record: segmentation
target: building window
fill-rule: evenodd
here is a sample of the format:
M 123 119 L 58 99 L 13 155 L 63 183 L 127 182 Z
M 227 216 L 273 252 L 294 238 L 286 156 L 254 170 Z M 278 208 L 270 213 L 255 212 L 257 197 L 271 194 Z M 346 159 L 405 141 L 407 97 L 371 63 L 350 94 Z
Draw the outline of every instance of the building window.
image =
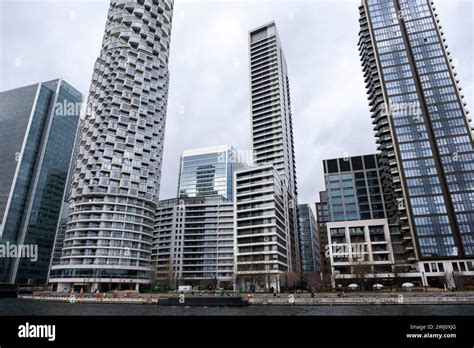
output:
M 459 268 L 457 263 L 456 262 L 452 262 L 453 269 L 455 272 L 459 272 Z
M 438 263 L 438 266 L 439 272 L 444 272 L 445 270 L 444 271 L 444 267 L 443 263 Z
M 474 271 L 474 267 L 473 262 L 467 262 L 467 267 L 468 271 Z

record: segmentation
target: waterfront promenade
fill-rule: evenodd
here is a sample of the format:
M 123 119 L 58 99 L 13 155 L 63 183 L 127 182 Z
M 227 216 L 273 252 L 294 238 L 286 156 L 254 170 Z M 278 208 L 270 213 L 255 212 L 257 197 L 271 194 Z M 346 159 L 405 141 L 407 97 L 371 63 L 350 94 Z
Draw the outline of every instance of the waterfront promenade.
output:
M 179 294 L 175 293 L 165 294 L 126 294 L 114 295 L 109 293 L 105 294 L 73 294 L 39 293 L 24 295 L 19 295 L 19 298 L 40 301 L 56 302 L 110 304 L 144 304 L 159 305 L 173 298 L 182 298 L 181 302 L 177 301 L 176 305 L 186 305 L 190 303 L 186 299 L 202 298 L 205 302 L 206 298 L 214 299 L 218 298 L 227 299 L 231 297 L 240 297 L 249 305 L 301 305 L 305 306 L 312 305 L 417 305 L 474 304 L 474 292 L 428 292 L 418 293 L 414 292 L 366 293 L 325 293 L 317 294 L 313 297 L 309 294 L 279 294 L 275 296 L 271 294 L 247 294 L 229 293 L 225 296 L 208 293 L 189 293 Z

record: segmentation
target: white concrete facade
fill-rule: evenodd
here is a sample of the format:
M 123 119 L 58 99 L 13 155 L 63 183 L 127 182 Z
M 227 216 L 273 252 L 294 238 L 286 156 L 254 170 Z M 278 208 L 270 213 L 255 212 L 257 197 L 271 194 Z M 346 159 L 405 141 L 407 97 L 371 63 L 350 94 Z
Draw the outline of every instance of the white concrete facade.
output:
M 158 283 L 165 281 L 171 286 L 185 285 L 202 286 L 210 285 L 217 286 L 226 284 L 228 288 L 233 283 L 234 259 L 234 244 L 233 204 L 219 196 L 202 197 L 165 200 L 160 202 L 156 216 L 152 256 L 152 263 L 156 270 L 156 279 Z
M 328 223 L 327 226 L 329 246 L 329 256 L 333 274 L 346 270 L 350 273 L 354 273 L 354 268 L 359 265 L 368 266 L 371 270 L 370 274 L 375 272 L 374 266 L 387 266 L 391 267 L 394 263 L 394 258 L 388 222 L 385 218 L 376 220 L 366 220 L 335 222 Z
M 284 272 L 300 273 L 299 245 L 298 240 L 297 191 L 290 90 L 286 60 L 275 23 L 271 22 L 249 31 L 250 85 L 251 95 L 252 145 L 255 167 L 239 172 L 234 178 L 234 186 L 239 185 L 235 193 L 240 197 L 234 197 L 235 209 L 243 209 L 238 204 L 251 200 L 265 205 L 274 200 L 274 207 L 267 209 L 257 209 L 258 203 L 252 204 L 249 211 L 236 213 L 236 247 L 239 254 L 237 258 L 237 274 L 239 286 L 248 287 L 249 284 L 271 289 L 280 289 L 279 276 Z M 268 225 L 268 215 L 272 215 L 272 222 Z M 248 256 L 246 251 L 249 247 L 253 250 Z M 245 197 L 253 189 L 255 194 Z M 270 230 L 261 230 L 262 225 Z M 255 242 L 265 244 L 256 246 Z M 276 243 L 271 246 L 264 243 Z M 246 220 L 248 215 L 252 220 Z
M 291 254 L 289 233 L 287 227 L 287 201 L 283 181 L 272 164 L 257 166 L 234 172 L 234 181 L 235 267 L 237 289 L 248 290 L 253 286 L 258 290 L 269 289 L 280 290 L 280 278 L 282 274 L 290 271 L 290 260 Z
M 357 279 L 361 277 L 382 283 L 386 280 L 398 278 L 424 286 L 435 286 L 439 287 L 444 285 L 448 288 L 460 287 L 458 277 L 474 277 L 474 259 L 429 260 L 413 263 L 410 270 L 396 271 L 397 264 L 394 260 L 393 250 L 388 222 L 385 218 L 378 220 L 368 220 L 333 222 L 327 224 L 329 245 L 327 252 L 330 260 L 333 277 L 333 287 L 345 280 Z M 354 242 L 354 237 L 361 239 Z

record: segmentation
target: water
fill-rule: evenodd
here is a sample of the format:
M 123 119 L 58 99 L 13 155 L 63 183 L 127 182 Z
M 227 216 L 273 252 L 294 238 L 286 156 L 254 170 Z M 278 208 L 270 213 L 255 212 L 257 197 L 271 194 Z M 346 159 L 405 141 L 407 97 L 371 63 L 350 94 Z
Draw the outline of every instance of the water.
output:
M 102 315 L 109 316 L 170 316 L 175 315 L 184 316 L 205 316 L 209 315 L 242 316 L 250 315 L 257 316 L 339 316 L 347 315 L 362 316 L 375 316 L 379 315 L 400 316 L 410 315 L 423 316 L 474 316 L 474 305 L 374 305 L 362 306 L 358 305 L 316 306 L 259 306 L 237 307 L 171 307 L 152 305 L 112 304 L 90 304 L 43 302 L 21 299 L 0 299 L 0 316 L 11 315 L 35 316 L 39 315 L 90 316 Z

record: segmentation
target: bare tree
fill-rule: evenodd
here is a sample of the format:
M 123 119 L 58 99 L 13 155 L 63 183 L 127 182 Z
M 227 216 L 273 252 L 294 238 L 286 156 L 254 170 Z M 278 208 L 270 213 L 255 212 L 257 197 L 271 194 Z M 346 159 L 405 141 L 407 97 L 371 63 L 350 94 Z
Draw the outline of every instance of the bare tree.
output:
M 287 290 L 296 288 L 298 286 L 302 283 L 301 282 L 302 277 L 300 273 L 292 272 L 286 272 L 284 273 L 283 274 L 283 278 L 285 286 L 285 287 Z
M 307 287 L 309 287 L 312 291 L 316 291 L 318 289 L 322 288 L 324 284 L 324 282 L 320 275 L 316 273 L 311 273 L 307 275 L 306 276 L 306 281 Z
M 267 280 L 266 275 L 262 274 L 260 274 L 255 277 L 255 279 L 256 291 L 261 292 L 261 288 L 264 288 L 266 292 L 267 289 L 266 278 Z
M 332 274 L 330 273 L 323 273 L 322 276 L 322 286 L 327 288 L 331 288 L 332 286 Z
M 164 286 L 168 287 L 170 289 L 176 289 L 176 273 L 174 269 L 173 264 L 171 259 L 168 259 L 166 264 L 163 270 L 159 276 L 157 273 L 157 282 Z
M 362 291 L 366 289 L 366 280 L 368 275 L 372 273 L 372 270 L 370 265 L 363 261 L 355 261 L 351 263 L 352 272 L 356 277 L 356 278 L 358 282 L 359 280 Z
M 399 286 L 400 281 L 399 276 L 400 269 L 396 262 L 391 265 L 393 274 L 394 274 L 394 284 L 397 289 Z
M 462 290 L 465 288 L 466 282 L 466 278 L 461 274 L 457 272 L 454 272 L 453 276 L 455 284 L 456 289 L 458 290 Z
M 154 290 L 157 283 L 157 267 L 156 262 L 152 262 L 149 275 L 150 285 L 150 290 L 152 291 Z

